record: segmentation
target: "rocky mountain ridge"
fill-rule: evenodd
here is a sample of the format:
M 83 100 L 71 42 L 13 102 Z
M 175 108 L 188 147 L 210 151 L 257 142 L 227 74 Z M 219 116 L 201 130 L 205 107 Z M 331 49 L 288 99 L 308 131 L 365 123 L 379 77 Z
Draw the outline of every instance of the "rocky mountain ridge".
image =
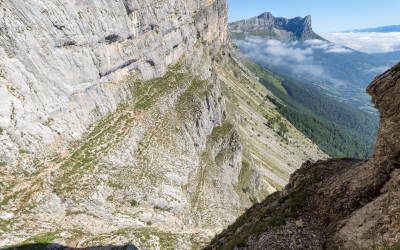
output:
M 367 89 L 381 116 L 380 126 L 377 135 L 377 142 L 371 159 L 364 161 L 353 159 L 338 159 L 305 163 L 291 175 L 289 183 L 282 192 L 277 192 L 266 198 L 263 202 L 252 207 L 233 224 L 216 237 L 206 249 L 344 249 L 398 249 L 400 238 L 399 204 L 400 200 L 400 166 L 399 162 L 400 142 L 397 138 L 399 129 L 399 102 L 397 97 L 400 89 L 400 64 L 399 64 L 376 78 Z
M 247 20 L 237 21 L 229 24 L 229 28 L 231 33 L 232 39 L 243 39 L 247 36 L 268 37 L 286 42 L 293 41 L 303 41 L 309 39 L 318 39 L 325 40 L 313 32 L 311 24 L 311 16 L 309 15 L 304 18 L 296 17 L 291 19 L 281 18 L 282 17 L 275 18 L 270 12 L 266 12 L 258 16 Z

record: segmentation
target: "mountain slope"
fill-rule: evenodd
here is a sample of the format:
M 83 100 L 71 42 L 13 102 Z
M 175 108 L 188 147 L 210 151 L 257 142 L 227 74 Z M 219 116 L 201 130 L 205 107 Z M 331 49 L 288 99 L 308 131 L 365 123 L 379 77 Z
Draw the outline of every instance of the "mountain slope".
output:
M 375 28 L 358 29 L 352 30 L 348 30 L 342 32 L 377 32 L 381 33 L 386 32 L 400 32 L 400 25 L 391 25 L 389 26 L 383 26 Z
M 336 101 L 309 85 L 281 75 L 277 74 L 266 68 L 248 60 L 245 60 L 245 65 L 260 77 L 260 82 L 265 86 L 286 105 L 292 109 L 301 113 L 294 116 L 293 112 L 282 106 L 281 109 L 284 109 L 288 119 L 299 129 L 320 146 L 325 152 L 333 157 L 343 157 L 368 158 L 372 152 L 372 148 L 375 143 L 375 132 L 377 129 L 379 119 L 357 109 Z M 329 128 L 330 132 L 325 132 L 317 136 L 316 130 L 311 128 L 310 126 L 315 126 L 319 123 L 321 123 L 319 131 L 323 128 Z M 305 117 L 316 120 L 309 125 L 309 128 L 304 127 L 307 123 L 296 121 L 294 119 L 307 120 Z M 329 143 L 332 139 L 336 146 Z M 334 133 L 337 136 L 331 137 Z M 331 134 L 328 138 L 326 134 Z M 335 142 L 335 138 L 340 141 Z M 341 148 L 344 146 L 349 148 Z
M 259 37 L 250 37 L 243 40 L 233 40 L 235 43 L 248 58 L 283 75 L 289 76 L 303 82 L 316 86 L 322 91 L 338 100 L 366 110 L 372 113 L 377 113 L 370 103 L 370 97 L 364 92 L 368 82 L 372 81 L 376 73 L 384 71 L 388 68 L 389 62 L 361 52 L 356 51 L 327 42 L 311 40 L 301 43 L 284 43 L 276 44 L 267 39 Z
M 212 59 L 199 51 L 197 55 L 192 55 L 170 69 L 164 77 L 143 81 L 128 78 L 123 82 L 109 83 L 109 87 L 126 86 L 137 96 L 143 96 L 123 104 L 113 113 L 90 126 L 82 139 L 70 144 L 68 149 L 62 149 L 44 158 L 32 158 L 33 163 L 37 164 L 35 172 L 28 173 L 17 167 L 13 167 L 13 172 L 2 171 L 3 180 L 2 185 L 8 187 L 3 197 L 0 214 L 13 216 L 4 223 L 14 225 L 21 218 L 27 221 L 10 229 L 2 227 L 4 238 L 9 240 L 16 236 L 25 236 L 24 244 L 34 243 L 42 237 L 61 245 L 69 245 L 78 240 L 85 242 L 87 247 L 115 243 L 154 248 L 172 246 L 187 250 L 205 244 L 208 235 L 212 235 L 217 226 L 229 223 L 251 204 L 280 189 L 287 183 L 290 174 L 305 160 L 327 159 L 326 155 L 313 143 L 296 129 L 270 105 L 258 106 L 263 100 L 259 95 L 273 95 L 257 81 L 235 66 L 234 62 L 223 56 L 228 51 L 222 51 L 215 56 L 213 76 L 221 79 L 218 84 L 210 80 L 201 80 L 189 73 L 179 73 L 190 67 L 189 61 L 199 62 Z M 279 128 L 265 126 L 267 114 L 286 124 L 288 128 L 284 135 L 278 133 Z M 45 228 L 42 221 L 36 220 L 44 211 L 47 215 L 46 223 L 52 224 L 51 230 Z M 14 206 L 26 207 L 26 213 L 11 212 Z M 19 183 L 31 185 L 29 189 L 15 193 L 20 187 Z M 234 75 L 239 73 L 243 78 L 239 81 Z M 204 66 L 208 69 L 208 63 L 195 63 Z M 30 231 L 33 225 L 41 230 Z M 138 95 L 138 93 L 153 93 L 146 95 Z M 88 226 L 78 223 L 83 220 Z M 202 48 L 200 42 L 195 47 Z M 213 220 L 215 215 L 221 220 Z M 107 232 L 111 227 L 113 234 Z M 62 217 L 62 223 L 56 219 Z M 179 232 L 181 225 L 185 229 Z M 140 240 L 145 234 L 146 240 Z
M 126 249 L 163 249 L 168 248 L 197 249 L 205 245 L 214 234 L 233 221 L 250 206 L 267 195 L 283 188 L 292 173 L 306 160 L 328 159 L 327 155 L 279 114 L 272 103 L 262 101 L 265 96 L 273 95 L 247 71 L 240 68 L 233 62 L 227 28 L 227 1 L 162 2 L 156 1 L 145 2 L 108 0 L 99 2 L 61 3 L 54 1 L 6 1 L 1 2 L 4 26 L 0 35 L 0 97 L 0 247 L 23 248 L 46 247 L 50 242 L 54 248 L 103 246 L 111 245 Z M 277 124 L 266 126 L 271 118 L 277 120 Z
M 398 249 L 400 245 L 399 241 L 400 233 L 400 223 L 397 218 L 400 211 L 398 204 L 400 200 L 400 176 L 399 153 L 400 145 L 397 139 L 399 135 L 399 107 L 400 101 L 395 97 L 399 95 L 400 64 L 376 78 L 367 89 L 379 111 L 382 117 L 372 158 L 365 161 L 350 159 L 333 159 L 325 161 L 307 162 L 291 176 L 290 181 L 282 192 L 277 192 L 269 196 L 261 203 L 255 205 L 248 210 L 220 234 L 216 236 L 206 249 L 244 249 L 248 250 L 263 249 L 325 249 L 329 250 L 366 249 Z
M 393 62 L 332 43 L 314 33 L 311 26 L 311 17 L 290 19 L 280 18 L 275 18 L 269 13 L 265 13 L 257 17 L 229 24 L 233 41 L 248 58 L 279 73 L 316 86 L 322 91 L 340 101 L 350 104 L 373 114 L 378 115 L 370 103 L 370 97 L 365 93 L 365 89 L 377 74 L 384 72 L 392 66 Z
M 0 246 L 53 242 L 63 246 L 74 246 L 76 241 L 92 246 L 115 242 L 113 232 L 121 236 L 117 241 L 122 245 L 129 243 L 141 248 L 163 248 L 171 244 L 181 249 L 189 249 L 196 243 L 190 239 L 193 235 L 205 240 L 223 225 L 233 220 L 253 202 L 240 190 L 247 188 L 254 197 L 264 197 L 268 191 L 255 181 L 261 176 L 249 159 L 243 160 L 244 149 L 238 126 L 227 112 L 217 72 L 212 69 L 212 56 L 221 50 L 226 61 L 229 53 L 220 46 L 227 43 L 227 1 L 212 2 L 202 1 L 189 2 L 129 1 L 106 0 L 77 2 L 39 1 L 2 1 L 2 25 L 0 39 L 1 98 L 0 109 L 0 189 Z M 212 219 L 220 212 L 220 220 Z
M 371 55 L 381 59 L 387 60 L 394 64 L 398 62 L 400 59 L 400 51 L 391 51 L 393 52 L 381 53 L 371 53 Z

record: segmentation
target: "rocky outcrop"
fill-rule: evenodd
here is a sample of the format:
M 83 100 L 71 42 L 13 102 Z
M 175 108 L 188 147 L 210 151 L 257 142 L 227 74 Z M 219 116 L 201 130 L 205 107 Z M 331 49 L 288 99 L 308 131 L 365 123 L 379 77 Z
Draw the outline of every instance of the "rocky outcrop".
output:
M 383 74 L 377 77 L 367 88 L 367 93 L 371 95 L 372 99 L 372 103 L 375 103 L 375 108 L 378 109 L 381 118 L 377 135 L 377 142 L 375 146 L 372 158 L 388 157 L 395 158 L 400 156 L 400 116 L 399 112 L 400 106 L 400 101 L 398 97 L 400 93 L 400 79 L 399 74 L 400 68 L 400 64 L 397 65 Z
M 275 18 L 270 12 L 265 12 L 265 13 L 247 20 L 237 21 L 229 24 L 229 28 L 233 39 L 243 39 L 247 36 L 255 36 L 267 38 L 276 39 L 286 42 L 291 41 L 303 41 L 309 39 L 323 39 L 313 32 L 311 24 L 311 15 L 307 16 L 304 18 L 298 17 L 290 19 L 282 18 Z
M 380 127 L 377 136 L 377 142 L 371 159 L 364 161 L 353 159 L 342 159 L 312 162 L 307 162 L 292 174 L 289 183 L 284 190 L 267 197 L 265 201 L 252 207 L 233 224 L 226 229 L 214 239 L 207 249 L 252 249 L 360 249 L 364 249 L 373 246 L 378 249 L 385 244 L 390 245 L 400 241 L 400 175 L 399 150 L 399 103 L 398 99 L 400 84 L 400 76 L 399 65 L 377 77 L 370 85 L 367 90 L 381 115 Z
M 2 130 L 0 160 L 15 165 L 20 152 L 34 153 L 46 150 L 54 146 L 80 139 L 89 125 L 98 119 L 91 114 L 96 110 L 103 116 L 115 111 L 118 105 L 132 97 L 128 92 L 104 87 L 107 82 L 121 80 L 129 74 L 137 74 L 141 80 L 164 76 L 169 67 L 194 50 L 194 46 L 198 38 L 210 50 L 217 49 L 227 41 L 227 1 L 153 1 L 131 0 L 83 1 L 40 1 L 6 0 L 1 2 L 0 23 L 0 126 Z

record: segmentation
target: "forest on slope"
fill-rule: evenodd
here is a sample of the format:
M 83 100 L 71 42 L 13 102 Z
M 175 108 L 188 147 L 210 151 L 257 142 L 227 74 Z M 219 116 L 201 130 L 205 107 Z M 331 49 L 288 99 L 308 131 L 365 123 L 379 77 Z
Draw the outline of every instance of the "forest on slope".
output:
M 310 85 L 289 77 L 278 74 L 267 68 L 249 60 L 244 60 L 244 64 L 260 78 L 260 82 L 286 105 L 283 105 L 273 98 L 269 97 L 270 101 L 274 103 L 280 113 L 284 116 L 299 130 L 307 136 L 313 141 L 326 153 L 332 157 L 336 158 L 341 157 L 350 157 L 364 159 L 369 158 L 371 154 L 376 140 L 375 136 L 378 126 L 379 118 L 346 104 L 337 101 Z

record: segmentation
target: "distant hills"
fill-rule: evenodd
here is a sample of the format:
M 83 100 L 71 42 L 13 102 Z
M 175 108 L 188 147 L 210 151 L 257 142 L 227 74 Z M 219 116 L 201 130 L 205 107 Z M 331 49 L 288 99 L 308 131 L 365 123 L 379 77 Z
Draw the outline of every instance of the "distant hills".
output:
M 266 12 L 258 16 L 247 20 L 237 21 L 229 24 L 232 39 L 242 39 L 248 36 L 255 36 L 280 40 L 285 42 L 294 41 L 303 41 L 309 39 L 315 39 L 326 40 L 313 32 L 311 25 L 311 16 L 309 15 L 304 18 L 300 17 L 289 19 L 279 17 L 277 18 L 273 16 L 270 12 Z
M 363 32 L 376 32 L 381 33 L 396 32 L 400 32 L 400 25 L 392 25 L 388 26 L 383 26 L 375 28 L 357 29 L 351 30 L 341 31 L 341 33 L 347 33 L 352 32 L 356 33 Z
M 370 55 L 377 57 L 381 59 L 387 60 L 392 62 L 395 63 L 399 62 L 400 60 L 400 51 L 392 51 L 394 52 L 380 53 L 371 53 Z
M 311 24 L 311 15 L 304 18 L 298 17 L 290 19 L 282 18 L 275 18 L 269 11 L 247 20 L 242 20 L 229 24 L 232 39 L 246 57 L 280 74 L 288 76 L 315 86 L 325 93 L 339 101 L 347 103 L 373 114 L 378 114 L 371 104 L 370 96 L 365 93 L 365 89 L 375 76 L 390 68 L 393 64 L 393 60 L 386 57 L 397 57 L 393 54 L 373 55 L 353 50 L 349 48 L 335 44 L 317 35 L 313 30 Z

